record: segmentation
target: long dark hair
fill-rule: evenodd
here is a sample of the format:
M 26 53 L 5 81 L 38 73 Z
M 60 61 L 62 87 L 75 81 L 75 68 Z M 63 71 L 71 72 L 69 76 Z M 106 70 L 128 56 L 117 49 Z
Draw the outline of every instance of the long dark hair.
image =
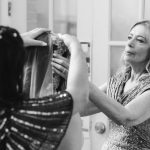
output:
M 6 101 L 11 99 L 16 100 L 21 96 L 22 92 L 22 84 L 23 68 L 25 57 L 25 52 L 22 38 L 17 30 L 9 27 L 4 26 L 0 26 L 0 98 L 5 99 Z

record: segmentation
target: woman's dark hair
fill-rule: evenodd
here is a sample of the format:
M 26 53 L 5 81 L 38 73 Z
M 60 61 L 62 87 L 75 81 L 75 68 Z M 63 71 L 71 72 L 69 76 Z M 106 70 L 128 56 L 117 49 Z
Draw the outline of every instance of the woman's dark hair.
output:
M 0 98 L 7 100 L 12 99 L 17 100 L 20 95 L 21 95 L 22 89 L 22 84 L 23 68 L 25 57 L 25 52 L 22 38 L 17 30 L 10 27 L 2 26 L 0 26 Z

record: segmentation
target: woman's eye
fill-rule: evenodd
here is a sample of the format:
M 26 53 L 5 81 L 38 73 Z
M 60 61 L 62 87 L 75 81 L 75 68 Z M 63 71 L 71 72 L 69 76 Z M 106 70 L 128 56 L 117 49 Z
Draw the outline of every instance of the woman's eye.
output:
M 128 36 L 129 41 L 132 37 L 130 36 Z
M 137 42 L 144 43 L 144 40 L 138 39 L 136 40 L 139 41 Z

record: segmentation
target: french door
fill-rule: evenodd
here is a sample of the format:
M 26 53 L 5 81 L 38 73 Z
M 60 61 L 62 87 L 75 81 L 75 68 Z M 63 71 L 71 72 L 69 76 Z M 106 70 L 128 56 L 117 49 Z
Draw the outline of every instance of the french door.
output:
M 150 1 L 148 0 L 104 0 L 106 1 L 93 0 L 92 2 L 93 14 L 92 43 L 92 80 L 95 84 L 99 86 L 115 73 L 120 66 L 120 57 L 125 45 L 129 31 L 131 26 L 138 21 L 145 19 L 150 19 Z M 91 150 L 100 150 L 103 143 L 107 137 L 109 132 L 109 126 L 107 118 L 104 114 L 100 113 L 95 115 L 90 118 L 91 122 L 90 136 L 91 146 Z

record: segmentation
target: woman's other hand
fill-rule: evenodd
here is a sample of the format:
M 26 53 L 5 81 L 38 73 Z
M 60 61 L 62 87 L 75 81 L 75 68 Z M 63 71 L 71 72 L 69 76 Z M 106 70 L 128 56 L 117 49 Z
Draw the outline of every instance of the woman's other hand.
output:
M 65 44 L 68 48 L 71 54 L 73 50 L 74 51 L 75 50 L 76 51 L 80 51 L 81 50 L 81 46 L 79 41 L 78 40 L 75 36 L 72 36 L 68 34 L 65 34 L 61 35 L 63 34 L 58 34 L 59 38 L 61 38 L 64 42 Z
M 66 90 L 72 95 L 74 102 L 74 108 L 73 113 L 80 112 L 84 107 L 88 100 L 89 95 L 89 91 L 88 74 L 88 67 L 86 61 L 85 55 L 80 44 L 80 43 L 77 38 L 69 35 L 64 34 L 66 35 L 61 35 L 61 37 L 64 42 L 68 48 L 71 53 L 70 61 L 69 70 L 67 81 L 67 86 Z
M 69 63 L 69 59 L 66 58 L 56 53 L 53 54 L 52 63 L 52 68 L 54 72 L 58 74 L 66 80 L 68 76 Z
M 34 29 L 28 32 L 24 32 L 26 33 L 21 34 L 21 36 L 24 42 L 24 46 L 26 47 L 31 46 L 45 46 L 48 44 L 42 41 L 36 40 L 35 38 L 39 36 L 41 34 L 45 32 L 50 32 L 50 30 L 43 28 L 37 28 L 35 29 Z

